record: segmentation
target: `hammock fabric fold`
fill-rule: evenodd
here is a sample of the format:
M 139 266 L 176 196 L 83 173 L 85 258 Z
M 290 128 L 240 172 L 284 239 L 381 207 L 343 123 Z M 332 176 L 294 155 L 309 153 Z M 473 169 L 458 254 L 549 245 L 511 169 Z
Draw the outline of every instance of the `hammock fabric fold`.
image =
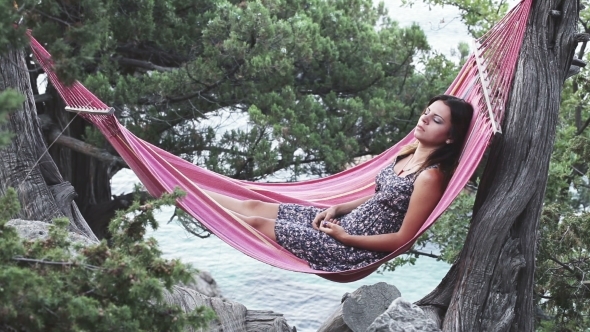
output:
M 213 201 L 202 189 L 210 190 L 240 199 L 255 199 L 271 202 L 287 202 L 326 207 L 368 195 L 374 192 L 374 180 L 377 173 L 389 163 L 403 146 L 413 141 L 413 132 L 382 154 L 364 163 L 335 175 L 320 179 L 290 183 L 256 183 L 231 179 L 196 166 L 153 145 L 138 138 L 120 124 L 114 115 L 79 114 L 98 127 L 108 140 L 139 178 L 151 195 L 157 197 L 164 193 L 169 193 L 179 186 L 187 195 L 177 202 L 178 206 L 205 225 L 211 232 L 236 249 L 260 261 L 283 269 L 306 273 L 313 273 L 330 280 L 341 282 L 355 281 L 368 275 L 385 262 L 407 251 L 421 234 L 427 230 L 452 202 L 464 187 L 477 166 L 504 113 L 504 107 L 508 98 L 532 0 L 524 0 L 484 36 L 477 41 L 475 54 L 471 55 L 446 93 L 460 97 L 472 103 L 476 112 L 468 138 L 458 167 L 438 205 L 413 239 L 405 245 L 381 260 L 359 269 L 339 272 L 313 271 L 305 261 L 298 258 L 252 228 Z M 54 73 L 51 56 L 30 34 L 32 51 L 68 107 L 98 110 L 109 110 L 107 106 L 78 82 L 68 86 L 62 84 Z

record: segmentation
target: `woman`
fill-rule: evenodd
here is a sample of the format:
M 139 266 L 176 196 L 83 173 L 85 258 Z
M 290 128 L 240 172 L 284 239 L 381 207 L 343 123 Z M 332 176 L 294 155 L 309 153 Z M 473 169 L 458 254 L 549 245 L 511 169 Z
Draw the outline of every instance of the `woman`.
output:
M 362 267 L 382 258 L 411 240 L 429 216 L 442 196 L 447 183 L 455 169 L 469 128 L 473 112 L 472 106 L 463 100 L 449 95 L 440 95 L 431 99 L 419 120 L 414 132 L 416 143 L 404 147 L 393 162 L 377 175 L 375 194 L 323 210 L 318 208 L 291 204 L 277 204 L 251 200 L 242 201 L 208 191 L 213 199 L 255 228 L 297 256 L 307 261 L 313 269 L 332 271 L 343 271 Z

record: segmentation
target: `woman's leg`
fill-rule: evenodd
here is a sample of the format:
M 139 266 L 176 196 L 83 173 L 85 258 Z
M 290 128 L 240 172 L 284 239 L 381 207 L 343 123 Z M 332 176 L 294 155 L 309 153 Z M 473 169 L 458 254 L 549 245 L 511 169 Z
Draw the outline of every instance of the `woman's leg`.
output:
M 238 213 L 234 213 L 237 217 L 241 219 L 271 239 L 276 242 L 275 227 L 275 221 L 276 220 L 257 216 L 245 216 Z
M 278 214 L 279 204 L 264 202 L 256 200 L 240 200 L 221 194 L 206 190 L 202 190 L 205 192 L 213 199 L 222 206 L 243 216 L 248 217 L 261 217 L 267 219 L 276 219 Z M 274 232 L 274 224 L 273 226 L 273 234 Z

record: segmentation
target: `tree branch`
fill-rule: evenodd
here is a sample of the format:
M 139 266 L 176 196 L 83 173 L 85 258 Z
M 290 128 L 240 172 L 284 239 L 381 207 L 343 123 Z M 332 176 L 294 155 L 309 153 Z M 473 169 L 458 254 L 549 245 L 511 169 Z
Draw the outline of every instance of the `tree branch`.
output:
M 159 66 L 152 63 L 148 61 L 144 61 L 130 58 L 122 57 L 114 57 L 114 58 L 120 65 L 124 65 L 136 67 L 151 70 L 156 70 L 162 72 L 170 72 L 175 70 L 177 68 Z
M 578 130 L 576 134 L 577 135 L 578 135 L 582 134 L 584 130 L 588 127 L 589 124 L 590 126 L 590 116 L 585 122 Z
M 19 262 L 24 262 L 38 264 L 53 265 L 68 266 L 72 266 L 79 265 L 85 268 L 92 270 L 98 270 L 102 268 L 95 266 L 81 263 L 64 261 L 50 261 L 34 259 L 26 258 L 18 256 L 16 256 L 12 258 L 12 259 Z
M 65 25 L 68 27 L 71 27 L 71 24 L 58 18 L 47 14 L 39 10 L 35 9 L 33 9 L 33 13 L 34 12 L 49 19 Z
M 37 103 L 47 102 L 53 100 L 53 96 L 51 94 L 45 93 L 44 94 L 34 95 L 34 102 Z
M 248 157 L 238 170 L 236 172 L 234 176 L 234 178 L 238 178 L 247 167 L 249 163 L 253 162 L 253 157 Z M 249 151 L 248 155 L 253 155 L 255 152 L 257 147 L 260 142 L 264 137 L 266 130 L 262 130 L 261 132 L 260 130 L 259 136 L 256 140 L 253 145 L 253 150 Z
M 429 257 L 437 259 L 440 259 L 440 255 L 436 255 L 431 253 L 428 253 L 420 251 L 413 249 L 409 249 L 407 253 L 409 254 L 413 254 L 423 256 Z
M 92 145 L 66 135 L 60 134 L 60 132 L 56 130 L 52 130 L 49 132 L 48 139 L 51 141 L 75 151 L 95 158 L 101 161 L 109 163 L 113 163 L 121 167 L 128 167 L 125 161 L 121 158 L 113 155 L 103 149 L 98 148 Z
M 583 276 L 578 273 L 573 269 L 569 266 L 561 262 L 555 258 L 553 257 L 549 257 L 550 260 L 554 262 L 568 271 L 578 279 L 579 281 L 583 281 Z
M 298 90 L 298 92 L 304 95 L 326 95 L 331 92 L 335 92 L 340 97 L 347 97 L 356 95 L 360 92 L 365 90 L 376 84 L 381 78 L 376 78 L 364 86 L 356 88 L 347 88 L 339 89 L 329 86 L 323 87 L 319 87 L 315 89 Z
M 193 217 L 189 217 L 183 216 L 178 213 L 180 209 L 176 208 L 174 213 L 169 220 L 168 224 L 172 222 L 175 217 L 178 221 L 184 227 L 186 231 L 202 239 L 210 237 L 212 234 L 202 223 Z
M 215 88 L 219 86 L 227 80 L 229 76 L 234 75 L 238 70 L 241 66 L 241 63 L 237 63 L 232 69 L 232 70 L 223 77 L 216 82 L 210 85 L 206 85 L 204 83 L 196 81 L 198 82 L 196 83 L 207 86 L 205 88 L 194 93 L 188 95 L 175 97 L 166 97 L 167 100 L 171 102 L 179 102 L 188 100 L 198 96 L 204 93 L 206 93 Z
M 190 60 L 189 57 L 177 54 L 170 53 L 151 46 L 143 43 L 128 43 L 126 44 L 117 46 L 115 50 L 118 52 L 123 53 L 130 55 L 135 56 L 142 59 L 149 59 L 153 62 L 157 62 L 161 65 L 172 66 L 179 66 L 184 63 Z

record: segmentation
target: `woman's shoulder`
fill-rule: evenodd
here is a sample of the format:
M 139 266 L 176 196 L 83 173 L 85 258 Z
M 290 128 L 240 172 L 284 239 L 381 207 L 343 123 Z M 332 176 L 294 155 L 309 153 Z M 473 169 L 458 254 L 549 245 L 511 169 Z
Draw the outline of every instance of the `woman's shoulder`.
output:
M 436 165 L 427 168 L 420 172 L 416 178 L 414 185 L 427 186 L 440 186 L 444 183 L 445 179 L 444 173 Z

